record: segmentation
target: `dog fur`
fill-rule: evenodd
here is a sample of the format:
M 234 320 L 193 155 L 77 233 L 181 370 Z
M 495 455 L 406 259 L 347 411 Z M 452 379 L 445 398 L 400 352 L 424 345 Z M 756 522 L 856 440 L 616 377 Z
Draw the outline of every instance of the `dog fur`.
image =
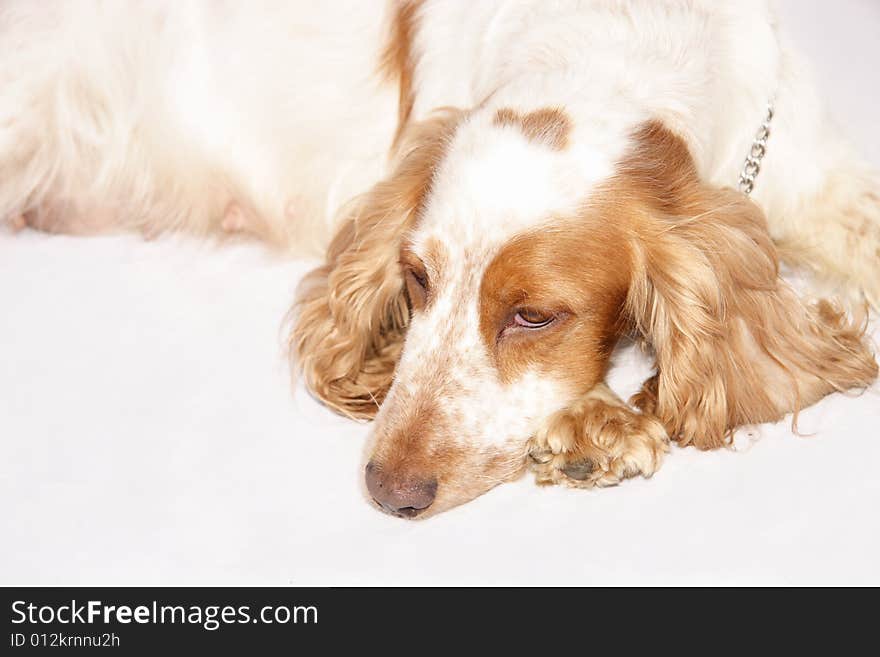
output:
M 737 426 L 781 419 L 832 392 L 869 386 L 878 368 L 861 325 L 832 300 L 803 300 L 779 275 L 779 258 L 811 270 L 851 305 L 880 303 L 880 179 L 829 125 L 809 75 L 764 0 L 592 0 L 447 2 L 443 0 L 224 3 L 202 0 L 131 2 L 5 0 L 0 11 L 0 219 L 11 227 L 83 234 L 139 229 L 149 238 L 170 230 L 223 237 L 252 236 L 285 250 L 326 249 L 325 263 L 304 279 L 294 306 L 290 343 L 295 366 L 315 395 L 341 414 L 375 420 L 367 486 L 382 506 L 399 515 L 428 515 L 466 501 L 533 466 L 540 480 L 587 488 L 657 471 L 670 440 L 707 450 L 728 445 Z M 621 335 L 634 335 L 656 354 L 656 371 L 629 407 L 604 384 L 611 353 Z M 767 154 L 751 198 L 732 189 L 769 100 L 776 105 Z

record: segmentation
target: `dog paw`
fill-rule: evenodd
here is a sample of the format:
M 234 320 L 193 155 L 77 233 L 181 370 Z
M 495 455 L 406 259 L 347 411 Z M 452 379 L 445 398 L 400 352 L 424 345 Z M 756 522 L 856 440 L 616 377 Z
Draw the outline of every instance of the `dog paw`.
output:
M 669 440 L 665 430 L 659 421 L 654 417 L 637 413 L 622 404 L 611 392 L 594 394 L 555 414 L 534 437 L 530 455 L 538 484 L 559 484 L 580 488 L 604 487 L 616 485 L 624 479 L 640 475 L 648 478 L 658 470 L 668 449 Z

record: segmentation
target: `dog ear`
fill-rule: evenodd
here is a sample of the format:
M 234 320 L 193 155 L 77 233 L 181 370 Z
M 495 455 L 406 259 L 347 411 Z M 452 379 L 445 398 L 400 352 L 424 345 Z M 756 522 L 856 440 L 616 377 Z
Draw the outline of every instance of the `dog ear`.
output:
M 408 321 L 408 309 L 399 259 L 402 238 L 413 224 L 429 190 L 432 177 L 460 116 L 458 110 L 450 110 L 435 117 L 408 127 L 404 133 L 391 176 L 353 202 L 328 249 L 325 264 L 308 274 L 300 285 L 292 312 L 293 326 L 289 344 L 291 356 L 312 392 L 331 408 L 345 415 L 367 419 L 372 418 L 387 393 L 400 353 Z
M 805 303 L 779 275 L 777 254 L 760 208 L 745 196 L 732 190 L 715 189 L 700 182 L 683 141 L 656 124 L 650 124 L 639 136 L 640 148 L 623 169 L 633 196 L 639 198 L 632 234 L 633 275 L 626 303 L 627 316 L 656 353 L 657 373 L 632 400 L 638 407 L 659 417 L 673 439 L 705 450 L 728 444 L 736 426 L 781 419 L 833 391 L 867 386 L 877 377 L 877 365 L 861 330 L 828 301 Z

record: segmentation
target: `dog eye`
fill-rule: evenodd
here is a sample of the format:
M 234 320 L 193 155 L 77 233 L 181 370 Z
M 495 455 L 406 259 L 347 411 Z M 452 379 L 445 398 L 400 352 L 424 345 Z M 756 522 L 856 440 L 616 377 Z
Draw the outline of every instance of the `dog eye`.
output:
M 517 326 L 529 329 L 538 329 L 548 326 L 556 317 L 551 314 L 545 314 L 532 309 L 520 309 L 514 316 L 513 323 Z
M 425 272 L 410 268 L 409 267 L 408 273 L 414 280 L 423 290 L 427 291 L 428 287 L 428 283 L 427 278 Z
M 410 312 L 421 309 L 426 305 L 429 296 L 428 287 L 428 281 L 425 272 L 408 266 L 405 271 L 405 289 Z

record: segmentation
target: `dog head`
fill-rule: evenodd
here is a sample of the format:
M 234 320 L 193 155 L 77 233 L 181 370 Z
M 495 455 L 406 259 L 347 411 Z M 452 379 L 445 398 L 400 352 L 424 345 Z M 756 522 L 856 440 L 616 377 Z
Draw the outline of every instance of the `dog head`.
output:
M 462 503 L 523 472 L 532 437 L 545 421 L 604 379 L 613 347 L 621 333 L 635 330 L 656 352 L 658 372 L 639 397 L 644 409 L 658 416 L 676 440 L 706 448 L 724 444 L 737 424 L 774 419 L 833 388 L 863 384 L 877 372 L 856 331 L 829 307 L 806 307 L 778 278 L 776 255 L 760 210 L 742 195 L 702 184 L 683 140 L 654 120 L 613 129 L 578 125 L 561 109 L 484 108 L 468 113 L 453 111 L 408 129 L 394 173 L 357 202 L 330 249 L 327 264 L 303 282 L 292 347 L 312 390 L 335 409 L 357 417 L 376 417 L 365 481 L 371 496 L 384 508 L 400 516 L 422 516 Z

